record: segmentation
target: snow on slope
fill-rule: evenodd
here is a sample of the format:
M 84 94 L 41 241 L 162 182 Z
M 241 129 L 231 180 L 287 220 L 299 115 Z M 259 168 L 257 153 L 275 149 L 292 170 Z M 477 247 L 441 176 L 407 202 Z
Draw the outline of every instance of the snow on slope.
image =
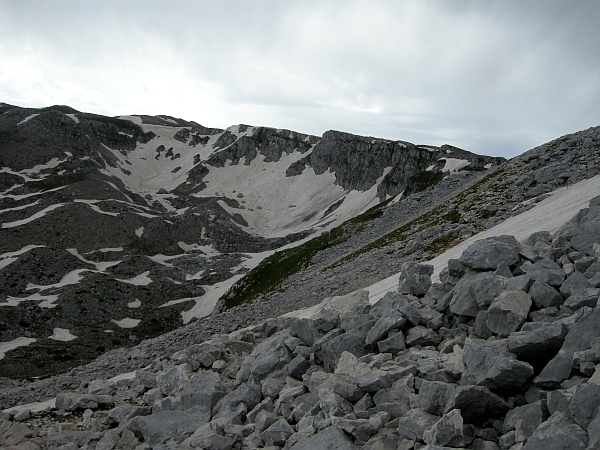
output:
M 347 192 L 340 186 L 335 184 L 336 178 L 334 173 L 328 171 L 320 175 L 316 175 L 313 169 L 308 167 L 298 176 L 286 177 L 286 171 L 292 163 L 307 155 L 294 152 L 288 155 L 284 153 L 278 162 L 265 163 L 262 155 L 257 156 L 248 166 L 241 163 L 235 165 L 229 164 L 221 168 L 213 168 L 204 179 L 208 187 L 195 195 L 199 197 L 212 197 L 219 195 L 235 200 L 240 204 L 239 208 L 230 207 L 224 200 L 218 202 L 228 213 L 241 215 L 248 224 L 247 231 L 266 237 L 279 237 L 311 228 L 323 228 L 327 225 L 334 226 L 376 204 L 377 184 L 367 192 L 355 191 Z M 324 217 L 323 213 L 334 203 L 344 201 L 336 210 Z M 389 168 L 384 171 L 382 178 L 389 172 Z
M 145 132 L 152 132 L 157 136 L 146 143 L 138 143 L 135 150 L 126 153 L 106 147 L 119 161 L 119 168 L 108 166 L 100 172 L 119 178 L 131 191 L 143 194 L 156 194 L 162 187 L 168 191 L 177 187 L 187 179 L 187 172 L 194 167 L 194 156 L 199 155 L 200 160 L 205 160 L 214 151 L 212 147 L 220 135 L 212 135 L 207 144 L 194 147 L 174 139 L 175 134 L 182 129 L 187 127 L 174 127 L 155 125 L 140 124 L 138 118 L 132 117 L 122 117 L 139 124 Z M 158 154 L 157 149 L 160 145 L 164 145 L 165 151 Z M 172 147 L 173 156 L 165 156 L 165 153 Z M 121 168 L 130 173 L 123 172 Z
M 441 270 L 446 267 L 449 259 L 457 259 L 467 247 L 476 241 L 492 236 L 509 235 L 515 236 L 519 241 L 523 241 L 533 233 L 539 231 L 548 231 L 552 233 L 558 230 L 562 225 L 573 217 L 579 210 L 588 206 L 588 202 L 600 193 L 600 175 L 564 188 L 557 189 L 549 198 L 544 200 L 531 209 L 519 215 L 510 218 L 494 227 L 477 234 L 464 241 L 428 262 L 434 266 L 433 281 L 438 281 Z M 370 294 L 370 302 L 374 303 L 383 297 L 386 292 L 397 289 L 400 274 L 398 273 L 366 288 Z
M 439 274 L 447 265 L 449 259 L 458 259 L 464 250 L 474 242 L 488 237 L 504 235 L 514 235 L 519 241 L 523 241 L 533 233 L 539 231 L 555 232 L 581 209 L 587 207 L 590 200 L 598 195 L 600 191 L 600 175 L 564 188 L 558 189 L 549 197 L 541 202 L 533 208 L 521 214 L 511 218 L 489 229 L 477 234 L 442 253 L 427 263 L 434 266 L 432 281 L 439 281 Z M 400 273 L 397 273 L 363 289 L 369 291 L 369 300 L 371 304 L 375 304 L 389 291 L 397 290 Z M 286 313 L 283 317 L 309 318 L 324 305 L 325 301 L 321 303 L 307 308 Z

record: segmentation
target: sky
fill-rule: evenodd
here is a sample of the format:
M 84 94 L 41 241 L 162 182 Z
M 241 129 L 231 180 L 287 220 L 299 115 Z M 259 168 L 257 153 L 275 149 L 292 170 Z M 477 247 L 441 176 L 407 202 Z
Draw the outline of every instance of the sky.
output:
M 439 145 L 446 143 L 481 154 L 511 157 L 554 138 L 600 124 L 600 0 L 477 0 L 345 1 L 205 0 L 0 0 L 0 102 L 33 108 L 63 103 L 82 111 L 113 116 L 133 114 L 166 114 L 221 129 L 239 123 L 289 129 L 319 136 L 329 129 L 420 144 Z

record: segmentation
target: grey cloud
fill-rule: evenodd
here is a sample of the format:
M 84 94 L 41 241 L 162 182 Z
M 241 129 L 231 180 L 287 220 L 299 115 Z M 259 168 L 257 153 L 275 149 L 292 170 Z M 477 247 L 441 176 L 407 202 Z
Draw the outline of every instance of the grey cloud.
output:
M 61 103 L 76 101 L 79 108 L 94 106 L 99 113 L 166 113 L 223 127 L 235 122 L 280 127 L 316 134 L 331 128 L 375 136 L 434 144 L 448 143 L 481 153 L 511 156 L 559 135 L 600 124 L 600 50 L 599 41 L 600 3 L 593 1 L 499 1 L 341 2 L 218 1 L 107 1 L 99 2 L 10 0 L 0 3 L 0 20 L 10 37 L 0 42 L 0 51 L 26 67 L 28 63 L 42 71 L 45 83 L 14 84 L 14 77 L 0 78 L 0 94 L 6 102 L 21 100 Z M 58 80 L 81 88 L 77 95 L 69 95 L 67 89 L 47 87 Z

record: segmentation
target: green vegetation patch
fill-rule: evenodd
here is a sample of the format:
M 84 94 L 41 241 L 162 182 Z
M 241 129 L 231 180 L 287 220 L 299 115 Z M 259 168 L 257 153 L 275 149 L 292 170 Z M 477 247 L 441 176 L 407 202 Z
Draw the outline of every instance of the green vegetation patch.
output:
M 309 241 L 297 247 L 275 253 L 264 260 L 230 288 L 230 289 L 222 298 L 227 309 L 252 300 L 258 297 L 261 293 L 270 291 L 275 289 L 287 278 L 310 264 L 313 257 L 320 251 L 332 246 L 338 245 L 346 241 L 350 237 L 342 225 L 324 234 Z
M 406 188 L 407 193 L 413 193 L 422 191 L 438 183 L 443 179 L 444 175 L 442 172 L 425 171 L 421 171 L 409 177 L 407 189 Z

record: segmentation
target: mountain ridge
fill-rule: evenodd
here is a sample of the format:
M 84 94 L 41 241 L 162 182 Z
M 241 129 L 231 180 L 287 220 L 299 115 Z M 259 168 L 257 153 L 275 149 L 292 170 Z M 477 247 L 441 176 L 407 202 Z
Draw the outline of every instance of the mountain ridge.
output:
M 504 161 L 448 147 L 440 148 L 352 135 L 332 130 L 321 138 L 287 130 L 239 125 L 222 130 L 167 116 L 130 116 L 108 117 L 80 112 L 64 106 L 35 109 L 2 105 L 0 119 L 0 155 L 2 280 L 0 341 L 7 343 L 22 337 L 36 342 L 10 351 L 0 365 L 0 375 L 43 375 L 71 367 L 111 349 L 152 337 L 208 313 L 217 293 L 240 278 L 273 251 L 335 228 L 384 201 L 432 187 L 450 191 Z M 444 168 L 450 174 L 444 182 Z

